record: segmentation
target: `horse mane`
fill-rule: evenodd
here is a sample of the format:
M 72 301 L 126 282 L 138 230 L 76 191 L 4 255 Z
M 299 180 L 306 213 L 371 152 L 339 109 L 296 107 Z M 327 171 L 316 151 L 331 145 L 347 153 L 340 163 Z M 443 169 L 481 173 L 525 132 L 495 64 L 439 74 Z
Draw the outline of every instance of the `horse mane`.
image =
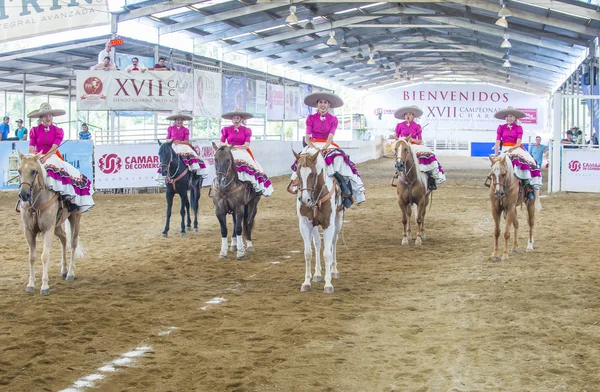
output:
M 427 188 L 427 175 L 420 170 L 420 164 L 417 157 L 416 152 L 412 147 L 410 140 L 410 136 L 406 138 L 399 139 L 396 146 L 396 152 L 398 151 L 398 147 L 401 143 L 405 143 L 408 147 L 412 157 L 415 171 L 417 179 L 426 190 Z
M 38 171 L 38 175 L 36 177 L 36 181 L 41 188 L 46 189 L 47 189 L 46 186 L 45 179 L 47 175 L 46 171 L 43 166 L 39 160 L 40 159 L 35 159 L 37 154 L 24 154 L 22 160 L 23 162 L 23 159 L 32 160 L 34 165 L 36 166 L 36 170 Z
M 501 154 L 495 160 L 492 166 L 492 173 L 497 170 L 505 169 L 507 173 L 508 183 L 512 184 L 515 178 L 514 173 L 514 169 L 512 164 L 510 161 L 510 157 L 506 154 Z M 503 163 L 501 158 L 504 155 L 505 157 L 504 163 Z

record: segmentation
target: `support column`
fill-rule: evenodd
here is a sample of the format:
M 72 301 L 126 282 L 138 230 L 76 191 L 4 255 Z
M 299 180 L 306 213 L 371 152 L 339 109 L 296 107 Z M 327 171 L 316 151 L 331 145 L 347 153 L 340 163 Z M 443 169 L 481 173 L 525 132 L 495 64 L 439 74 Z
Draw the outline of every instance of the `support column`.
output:
M 69 79 L 68 88 L 68 129 L 69 139 L 73 140 L 72 129 L 72 125 L 71 120 L 72 116 L 72 112 L 71 108 L 72 104 L 71 102 L 72 96 L 71 90 L 72 86 L 72 79 Z
M 561 138 L 561 127 L 562 123 L 561 118 L 561 110 L 563 106 L 563 100 L 561 92 L 557 92 L 554 96 L 553 115 L 554 120 L 553 122 L 554 126 L 550 159 L 549 182 L 548 186 L 549 192 L 556 192 L 560 191 L 560 181 L 561 155 L 561 146 L 560 142 Z
M 23 111 L 22 118 L 25 122 L 26 121 L 25 119 L 27 114 L 26 107 L 26 73 L 23 73 Z

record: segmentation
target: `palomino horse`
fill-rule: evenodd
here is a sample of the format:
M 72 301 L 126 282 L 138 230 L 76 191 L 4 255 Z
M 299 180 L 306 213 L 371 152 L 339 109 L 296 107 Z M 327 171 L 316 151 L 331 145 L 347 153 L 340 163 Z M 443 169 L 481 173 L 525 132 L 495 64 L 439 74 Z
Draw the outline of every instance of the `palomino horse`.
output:
M 40 162 L 41 155 L 24 155 L 19 153 L 21 163 L 18 171 L 20 180 L 19 194 L 21 218 L 24 226 L 25 235 L 29 249 L 29 281 L 26 287 L 26 292 L 31 293 L 35 291 L 35 271 L 34 267 L 36 255 L 36 236 L 41 233 L 43 237 L 42 268 L 42 283 L 40 295 L 50 295 L 48 272 L 50 253 L 54 234 L 61 240 L 61 276 L 67 280 L 75 280 L 75 257 L 83 257 L 83 250 L 79 242 L 80 221 L 82 213 L 78 211 L 69 213 L 65 203 L 61 199 L 57 193 L 49 189 L 44 182 L 46 172 Z M 71 245 L 70 263 L 67 271 L 66 264 L 66 252 L 69 241 Z M 68 219 L 65 224 L 67 231 L 63 230 L 62 223 Z M 70 238 L 66 238 L 70 230 Z
M 424 221 L 430 193 L 427 192 L 427 177 L 425 173 L 420 170 L 420 166 L 416 153 L 411 147 L 411 136 L 398 140 L 395 147 L 396 155 L 396 162 L 395 166 L 398 173 L 398 184 L 396 185 L 398 198 L 398 203 L 402 212 L 403 234 L 402 241 L 402 245 L 406 245 L 411 238 L 410 223 L 413 203 L 417 206 L 417 214 L 416 221 L 418 226 L 418 230 L 415 245 L 422 245 L 422 241 L 426 239 L 424 232 Z
M 259 201 L 262 194 L 254 191 L 252 183 L 239 181 L 236 164 L 230 148 L 223 146 L 219 147 L 213 143 L 216 175 L 211 188 L 211 194 L 215 208 L 215 214 L 220 223 L 222 242 L 219 258 L 228 258 L 228 237 L 226 218 L 228 214 L 232 214 L 234 226 L 231 247 L 231 251 L 237 251 L 236 258 L 239 260 L 245 258 L 246 252 L 253 252 L 254 248 L 252 244 L 252 231 Z M 243 241 L 244 237 L 247 242 L 246 247 Z M 237 241 L 233 240 L 234 235 Z
M 499 242 L 501 213 L 504 213 L 506 223 L 504 235 L 504 251 L 502 255 L 501 260 L 509 260 L 509 253 L 517 254 L 518 236 L 518 230 L 517 207 L 522 205 L 524 197 L 524 192 L 520 185 L 520 181 L 514 174 L 512 163 L 506 154 L 502 154 L 497 157 L 489 157 L 492 164 L 491 172 L 485 185 L 490 187 L 490 192 L 491 208 L 495 226 L 494 233 L 495 239 L 492 257 L 495 260 L 500 260 L 499 249 Z M 535 206 L 541 207 L 538 198 L 538 192 L 535 192 L 535 200 L 526 200 L 525 202 L 528 214 L 529 234 L 527 250 L 532 252 L 534 242 L 533 233 L 535 213 Z M 514 226 L 514 236 L 513 247 L 509 252 L 510 226 Z
M 180 212 L 182 219 L 180 236 L 186 236 L 186 231 L 185 221 L 187 209 L 187 228 L 191 229 L 190 199 L 192 210 L 194 214 L 193 228 L 194 232 L 198 232 L 198 212 L 200 193 L 200 189 L 202 185 L 202 178 L 197 185 L 191 181 L 191 174 L 180 156 L 172 149 L 172 143 L 162 143 L 158 141 L 160 146 L 158 154 L 160 159 L 161 175 L 165 176 L 166 180 L 166 198 L 167 202 L 166 219 L 166 224 L 162 236 L 167 238 L 170 227 L 170 220 L 174 196 L 177 194 L 180 196 L 181 204 Z M 188 189 L 190 192 L 190 196 L 188 200 Z
M 323 255 L 325 262 L 325 278 L 324 293 L 334 293 L 334 288 L 331 282 L 332 278 L 339 278 L 339 273 L 337 269 L 337 259 L 336 248 L 339 234 L 342 228 L 344 212 L 343 212 L 341 191 L 334 179 L 326 174 L 326 164 L 321 151 L 317 151 L 313 154 L 298 154 L 294 152 L 297 162 L 298 190 L 297 209 L 300 231 L 304 241 L 305 273 L 305 280 L 301 287 L 302 292 L 311 291 L 311 278 L 316 282 L 321 280 L 321 270 L 319 258 L 321 243 L 318 231 L 319 225 L 323 230 Z M 311 241 L 313 239 L 317 253 L 314 278 L 311 274 L 311 265 L 312 253 Z

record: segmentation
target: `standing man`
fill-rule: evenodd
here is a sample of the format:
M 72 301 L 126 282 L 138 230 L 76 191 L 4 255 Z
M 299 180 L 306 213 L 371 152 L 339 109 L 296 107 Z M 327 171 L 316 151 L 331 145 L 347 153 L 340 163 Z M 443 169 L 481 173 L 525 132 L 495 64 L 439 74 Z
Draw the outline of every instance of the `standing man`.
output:
M 10 131 L 9 123 L 10 119 L 8 116 L 4 116 L 2 125 L 1 123 L 0 126 L 0 130 L 1 140 L 5 140 L 8 138 Z
M 27 130 L 23 125 L 23 121 L 24 120 L 20 119 L 16 121 L 17 125 L 17 129 L 15 131 L 15 136 L 16 136 L 18 140 L 26 140 L 27 138 Z
M 115 53 L 112 49 L 112 47 L 109 40 L 106 44 L 105 49 L 101 51 L 98 55 L 98 64 L 102 63 L 105 58 L 106 57 L 110 57 L 110 62 L 115 65 Z
M 543 156 L 544 152 L 548 150 L 548 146 L 546 145 L 541 144 L 541 138 L 540 136 L 536 136 L 535 144 L 534 145 L 530 145 L 529 150 L 529 152 L 532 156 L 536 162 L 538 166 L 538 168 L 542 168 L 543 162 Z

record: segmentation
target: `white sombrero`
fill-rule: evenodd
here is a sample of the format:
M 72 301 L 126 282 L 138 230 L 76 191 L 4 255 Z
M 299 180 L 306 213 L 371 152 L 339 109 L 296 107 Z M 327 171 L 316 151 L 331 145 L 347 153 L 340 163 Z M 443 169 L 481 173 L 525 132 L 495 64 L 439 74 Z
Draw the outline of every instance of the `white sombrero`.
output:
M 54 116 L 60 116 L 66 114 L 66 111 L 61 109 L 52 109 L 51 105 L 49 103 L 45 102 L 41 104 L 39 109 L 31 112 L 26 116 L 29 118 L 40 118 L 46 114 L 50 114 Z
M 423 114 L 423 112 L 418 106 L 414 105 L 410 105 L 412 106 L 408 106 L 402 107 L 396 110 L 394 114 L 394 117 L 398 119 L 404 119 L 404 115 L 407 113 L 413 113 L 414 117 L 417 118 L 421 117 Z
M 234 109 L 234 111 L 225 113 L 220 116 L 224 119 L 230 120 L 235 116 L 239 116 L 243 119 L 245 120 L 250 119 L 254 117 L 254 115 L 248 112 L 243 111 L 240 107 Z
M 193 116 L 190 115 L 185 112 L 176 110 L 173 110 L 171 115 L 167 117 L 166 116 L 166 120 L 173 121 L 179 118 L 183 119 L 184 121 L 193 120 Z
M 317 102 L 320 100 L 327 100 L 330 104 L 330 108 L 333 109 L 341 107 L 344 104 L 342 98 L 341 98 L 335 94 L 331 93 L 323 92 L 316 92 L 308 95 L 304 98 L 304 102 L 306 105 L 314 108 L 318 108 Z
M 494 117 L 498 119 L 504 120 L 506 116 L 511 114 L 515 116 L 518 120 L 519 119 L 526 117 L 525 113 L 519 110 L 518 110 L 511 106 L 510 106 L 506 109 L 501 110 L 494 114 Z

